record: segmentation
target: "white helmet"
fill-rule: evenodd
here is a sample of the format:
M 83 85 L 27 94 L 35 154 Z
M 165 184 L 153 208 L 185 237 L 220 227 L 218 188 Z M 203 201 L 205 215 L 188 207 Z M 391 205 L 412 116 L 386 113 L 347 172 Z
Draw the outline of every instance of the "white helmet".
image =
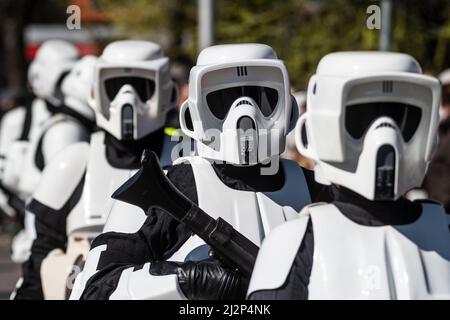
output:
M 175 106 L 176 98 L 174 86 L 169 73 L 169 59 L 165 57 L 160 46 L 152 42 L 144 41 L 125 40 L 111 43 L 104 50 L 98 61 L 94 80 L 92 105 L 96 113 L 97 125 L 119 140 L 137 140 L 163 127 L 165 123 L 167 112 Z
M 412 188 L 421 185 L 428 164 L 437 144 L 438 111 L 440 100 L 440 88 L 439 81 L 432 77 L 423 75 L 421 68 L 415 59 L 407 54 L 379 52 L 343 52 L 326 55 L 320 62 L 315 75 L 310 79 L 307 98 L 308 111 L 299 119 L 296 129 L 296 142 L 300 153 L 314 160 L 316 180 L 321 183 L 342 185 L 371 200 L 389 200 L 396 199 Z
M 277 59 L 276 54 L 271 47 L 261 44 L 233 44 L 214 46 L 204 49 L 198 57 L 196 66 L 191 69 L 189 84 L 189 98 L 180 108 L 180 125 L 185 134 L 196 140 L 198 154 L 205 158 L 241 165 L 260 163 L 264 162 L 283 152 L 285 147 L 285 137 L 290 125 L 292 105 L 295 101 L 290 94 L 290 87 L 287 69 L 282 61 Z
M 62 94 L 60 86 L 62 80 L 72 67 L 79 57 L 79 54 L 75 46 L 68 42 L 61 40 L 48 40 L 42 44 L 36 54 L 35 58 L 31 63 L 28 72 L 28 79 L 33 92 L 38 97 L 44 99 L 56 106 L 62 103 Z
M 64 79 L 61 87 L 63 92 L 65 105 L 88 119 L 94 122 L 95 115 L 94 111 L 88 104 L 92 87 L 96 63 L 98 59 L 96 56 L 88 55 L 78 61 L 73 67 L 68 75 Z

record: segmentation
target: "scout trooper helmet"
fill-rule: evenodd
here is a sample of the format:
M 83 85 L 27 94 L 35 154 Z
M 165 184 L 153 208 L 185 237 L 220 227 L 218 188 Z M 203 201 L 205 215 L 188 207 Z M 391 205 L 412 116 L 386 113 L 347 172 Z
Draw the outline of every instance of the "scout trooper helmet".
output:
M 214 46 L 204 49 L 198 57 L 196 66 L 191 70 L 189 84 L 189 99 L 182 104 L 180 111 L 180 124 L 184 134 L 196 140 L 198 154 L 207 159 L 223 161 L 238 165 L 249 165 L 264 162 L 282 153 L 285 147 L 285 137 L 290 125 L 292 105 L 295 101 L 290 94 L 290 86 L 287 70 L 283 62 L 277 59 L 276 53 L 271 47 L 261 44 L 233 44 Z
M 78 61 L 73 67 L 70 72 L 63 81 L 62 86 L 62 91 L 64 95 L 64 99 L 65 105 L 88 119 L 93 121 L 95 117 L 94 111 L 88 104 L 93 80 L 94 76 L 94 72 L 97 60 L 97 57 L 91 55 L 87 55 Z
M 68 73 L 74 64 L 79 59 L 79 54 L 75 46 L 63 40 L 48 40 L 42 44 L 36 54 L 35 58 L 31 63 L 28 72 L 28 79 L 33 93 L 38 97 L 46 100 L 55 106 L 60 105 L 63 101 L 63 96 L 60 87 L 63 79 Z
M 119 140 L 137 140 L 164 126 L 167 112 L 174 107 L 176 100 L 176 91 L 169 73 L 169 59 L 165 57 L 160 46 L 152 42 L 144 41 L 125 40 L 111 43 L 104 50 L 98 61 L 94 78 L 91 104 L 96 114 L 97 125 Z
M 407 54 L 379 52 L 342 52 L 326 55 L 319 63 L 316 74 L 310 79 L 307 96 L 308 111 L 298 120 L 296 131 L 296 142 L 300 153 L 314 160 L 316 180 L 323 184 L 337 184 L 348 188 L 370 200 L 392 200 L 396 199 L 412 188 L 421 185 L 428 164 L 437 144 L 438 111 L 440 102 L 440 85 L 437 79 L 422 74 L 421 68 L 415 59 Z

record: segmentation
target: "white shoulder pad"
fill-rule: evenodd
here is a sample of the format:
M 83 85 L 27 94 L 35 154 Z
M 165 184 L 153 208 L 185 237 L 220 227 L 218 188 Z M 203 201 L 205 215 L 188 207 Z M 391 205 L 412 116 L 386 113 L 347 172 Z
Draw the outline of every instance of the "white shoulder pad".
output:
M 11 110 L 6 112 L 2 118 L 1 121 L 2 129 L 5 125 L 5 127 L 12 126 L 20 126 L 19 128 L 22 126 L 26 112 L 25 106 L 24 108 L 22 105 Z
M 1 120 L 0 125 L 0 146 L 2 154 L 6 148 L 7 148 L 12 141 L 19 138 L 22 130 L 25 114 L 25 107 L 19 107 L 5 113 Z
M 252 275 L 248 291 L 247 296 L 254 292 L 262 290 L 269 290 L 281 287 L 285 282 L 301 244 L 304 236 L 309 218 L 308 216 L 295 219 L 283 224 L 276 228 L 267 236 L 262 245 L 258 255 Z
M 45 131 L 43 139 L 42 144 L 42 150 L 44 158 L 46 164 L 51 161 L 54 156 L 63 149 L 69 145 L 78 142 L 83 141 L 87 141 L 89 137 L 89 134 L 85 128 L 81 125 L 75 122 L 70 120 L 64 119 L 59 120 L 58 118 L 52 117 L 56 119 L 49 119 L 55 122 L 49 126 L 51 127 Z
M 89 154 L 89 143 L 81 142 L 70 145 L 55 156 L 53 160 L 46 166 L 42 175 L 39 185 L 33 195 L 33 198 L 43 204 L 55 210 L 59 210 L 71 196 L 86 170 L 87 162 Z
M 156 276 L 150 274 L 150 263 L 146 263 L 140 270 L 133 271 L 133 267 L 123 270 L 116 289 L 110 296 L 110 300 L 184 300 L 186 299 L 179 287 L 177 277 L 175 274 Z

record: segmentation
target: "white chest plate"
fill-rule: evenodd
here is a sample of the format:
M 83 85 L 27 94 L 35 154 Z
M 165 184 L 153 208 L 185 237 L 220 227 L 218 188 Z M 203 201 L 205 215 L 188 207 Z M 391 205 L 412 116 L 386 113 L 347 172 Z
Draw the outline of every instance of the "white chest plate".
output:
M 236 190 L 227 186 L 220 180 L 209 162 L 200 157 L 185 157 L 177 160 L 177 162 L 188 162 L 192 165 L 198 197 L 199 207 L 215 218 L 221 217 L 236 228 L 240 232 L 256 244 L 260 245 L 262 241 L 269 232 L 278 225 L 297 216 L 297 211 L 292 208 L 301 205 L 307 205 L 310 201 L 309 193 L 302 170 L 298 166 L 288 172 L 288 167 L 283 160 L 282 164 L 285 170 L 286 179 L 283 188 L 277 192 L 265 194 L 260 192 L 256 192 Z
M 450 298 L 450 237 L 445 215 L 439 206 L 424 204 L 422 216 L 412 224 L 400 226 L 363 226 L 355 223 L 347 218 L 333 205 L 327 205 L 310 208 L 314 235 L 314 259 L 309 288 L 309 299 L 413 299 Z
M 81 198 L 68 217 L 68 233 L 81 229 L 84 231 L 90 231 L 96 233 L 102 230 L 107 218 L 111 211 L 115 200 L 111 198 L 112 193 L 131 176 L 136 170 L 122 169 L 118 169 L 111 166 L 106 159 L 106 154 L 104 142 L 104 132 L 97 132 L 92 135 L 91 139 L 88 164 L 86 171 L 84 185 Z

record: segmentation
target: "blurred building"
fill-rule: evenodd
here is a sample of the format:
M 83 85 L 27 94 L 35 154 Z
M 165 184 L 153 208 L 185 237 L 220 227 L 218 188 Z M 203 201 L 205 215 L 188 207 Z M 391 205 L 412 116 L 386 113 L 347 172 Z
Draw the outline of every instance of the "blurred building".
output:
M 85 55 L 90 54 L 97 55 L 101 52 L 104 41 L 113 36 L 113 29 L 109 24 L 111 20 L 106 12 L 102 11 L 94 0 L 71 0 L 67 5 L 75 5 L 79 6 L 81 14 L 81 29 L 69 30 L 65 23 L 36 23 L 28 25 L 25 29 L 25 54 L 28 61 L 33 59 L 40 45 L 45 41 L 51 39 L 63 39 L 71 42 L 75 44 L 79 50 L 81 55 Z

